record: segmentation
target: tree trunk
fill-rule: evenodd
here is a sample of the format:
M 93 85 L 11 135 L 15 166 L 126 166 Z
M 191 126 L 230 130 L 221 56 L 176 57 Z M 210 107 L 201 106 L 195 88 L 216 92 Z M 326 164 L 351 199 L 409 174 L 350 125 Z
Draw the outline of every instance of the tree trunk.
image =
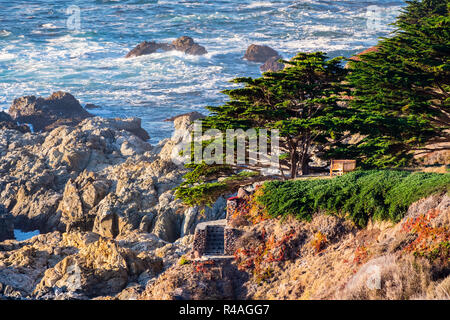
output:
M 297 174 L 297 170 L 298 156 L 296 149 L 296 148 L 292 149 L 291 150 L 290 160 L 291 168 L 291 174 L 290 172 L 291 179 L 292 179 L 296 178 Z
M 308 156 L 304 155 L 302 158 L 301 165 L 301 171 L 302 175 L 308 175 L 310 172 L 309 162 L 310 158 Z

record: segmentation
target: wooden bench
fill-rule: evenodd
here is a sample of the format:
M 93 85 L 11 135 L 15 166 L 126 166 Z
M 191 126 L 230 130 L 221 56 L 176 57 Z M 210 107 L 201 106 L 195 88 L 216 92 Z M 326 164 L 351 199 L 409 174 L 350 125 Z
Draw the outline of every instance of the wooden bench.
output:
M 354 171 L 356 168 L 356 160 L 331 160 L 330 169 L 330 176 L 337 175 L 343 175 L 344 173 Z

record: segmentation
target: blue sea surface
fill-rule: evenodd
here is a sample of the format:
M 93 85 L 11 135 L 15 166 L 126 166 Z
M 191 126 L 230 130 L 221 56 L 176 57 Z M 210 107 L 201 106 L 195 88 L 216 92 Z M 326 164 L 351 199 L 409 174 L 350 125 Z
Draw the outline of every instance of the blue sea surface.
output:
M 18 241 L 22 241 L 27 240 L 35 236 L 40 234 L 39 230 L 29 231 L 31 232 L 25 232 L 18 229 L 15 229 L 14 232 L 15 239 Z
M 391 24 L 404 5 L 404 1 L 394 0 L 363 1 L 349 0 L 250 1 L 246 0 L 191 1 L 161 0 L 74 0 L 27 0 L 0 0 L 0 110 L 9 108 L 15 98 L 26 95 L 47 96 L 58 90 L 70 92 L 84 104 L 93 103 L 102 107 L 91 112 L 106 117 L 125 117 L 136 116 L 143 119 L 143 126 L 151 135 L 150 142 L 154 143 L 171 135 L 173 124 L 162 121 L 174 115 L 192 111 L 203 111 L 204 106 L 221 104 L 227 99 L 220 91 L 231 87 L 229 80 L 239 76 L 260 76 L 259 64 L 242 60 L 246 48 L 252 43 L 270 45 L 288 59 L 300 51 L 326 51 L 331 57 L 343 55 L 348 57 L 376 44 L 379 36 L 387 36 L 393 29 Z M 209 51 L 205 56 L 191 56 L 178 52 L 158 53 L 131 59 L 123 59 L 127 52 L 143 40 L 169 42 L 183 35 L 191 36 Z

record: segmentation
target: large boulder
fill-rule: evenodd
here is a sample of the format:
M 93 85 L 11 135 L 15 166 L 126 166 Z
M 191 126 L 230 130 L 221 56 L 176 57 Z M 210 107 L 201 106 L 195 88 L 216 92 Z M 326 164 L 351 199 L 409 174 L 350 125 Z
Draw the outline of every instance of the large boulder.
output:
M 186 36 L 183 36 L 173 41 L 171 44 L 165 43 L 159 43 L 152 41 L 145 41 L 140 43 L 127 54 L 125 58 L 137 57 L 139 56 L 151 54 L 160 51 L 170 51 L 175 50 L 183 52 L 186 54 L 195 55 L 203 55 L 207 53 L 206 49 L 202 46 L 198 44 L 190 37 Z
M 16 122 L 31 124 L 35 131 L 54 129 L 53 123 L 59 122 L 59 124 L 74 125 L 87 118 L 93 116 L 83 108 L 77 99 L 69 93 L 59 91 L 52 94 L 50 97 L 46 98 L 31 96 L 26 96 L 15 99 L 8 112 Z
M 173 50 L 172 46 L 162 43 L 157 43 L 153 41 L 145 41 L 140 43 L 128 53 L 125 57 L 126 58 L 137 57 L 139 56 L 151 54 L 156 52 L 159 50 L 166 51 Z
M 196 43 L 195 42 L 191 37 L 185 36 L 183 36 L 173 41 L 172 44 L 175 50 L 181 51 L 187 54 L 196 55 L 203 55 L 207 53 L 206 49 L 202 46 Z
M 247 49 L 244 58 L 250 61 L 265 63 L 269 58 L 276 57 L 280 57 L 280 56 L 277 51 L 265 45 L 261 45 L 251 44 Z

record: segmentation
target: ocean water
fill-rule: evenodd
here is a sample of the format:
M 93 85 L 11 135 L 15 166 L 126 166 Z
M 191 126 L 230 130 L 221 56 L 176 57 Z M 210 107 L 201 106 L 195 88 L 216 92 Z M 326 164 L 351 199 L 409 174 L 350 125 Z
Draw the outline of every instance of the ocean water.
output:
M 260 76 L 259 64 L 241 60 L 247 47 L 251 43 L 270 45 L 288 59 L 300 51 L 326 51 L 331 57 L 341 55 L 348 57 L 376 44 L 378 37 L 386 36 L 393 30 L 392 23 L 405 3 L 398 0 L 380 0 L 376 1 L 346 0 L 251 1 L 245 0 L 190 1 L 164 0 L 26 0 L 0 0 L 0 110 L 9 108 L 14 98 L 26 95 L 49 96 L 53 91 L 62 90 L 72 93 L 82 104 L 93 103 L 102 107 L 90 112 L 107 117 L 123 117 L 136 116 L 143 119 L 143 126 L 150 134 L 152 144 L 172 134 L 172 124 L 162 121 L 174 115 L 192 111 L 202 111 L 205 106 L 222 104 L 227 98 L 220 91 L 233 86 L 228 81 L 238 76 Z M 179 52 L 158 53 L 131 59 L 123 58 L 135 45 L 144 40 L 169 42 L 183 35 L 191 36 L 209 51 L 205 56 L 189 56 Z
M 15 239 L 18 241 L 22 241 L 27 240 L 35 236 L 40 234 L 39 230 L 29 231 L 31 232 L 25 232 L 21 230 L 17 229 L 15 229 L 14 232 Z

